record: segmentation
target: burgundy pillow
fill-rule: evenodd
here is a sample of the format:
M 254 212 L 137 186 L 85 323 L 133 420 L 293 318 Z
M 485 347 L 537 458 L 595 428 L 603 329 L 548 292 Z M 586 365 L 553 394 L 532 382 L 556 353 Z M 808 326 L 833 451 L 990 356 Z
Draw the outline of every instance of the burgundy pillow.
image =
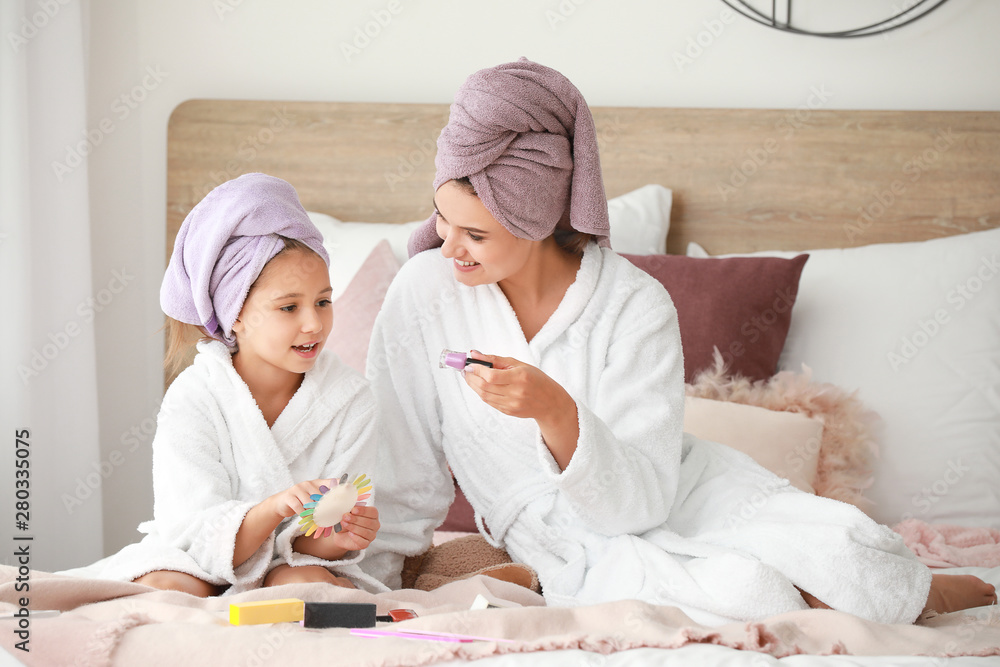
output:
M 685 381 L 690 384 L 698 372 L 713 365 L 713 349 L 718 348 L 730 372 L 755 380 L 764 380 L 775 374 L 788 331 L 801 273 L 808 258 L 806 253 L 790 259 L 770 257 L 699 258 L 676 255 L 625 255 L 626 258 L 658 280 L 667 289 L 677 310 L 684 357 Z
M 454 485 L 455 493 L 455 499 L 449 510 L 445 520 L 437 530 L 442 531 L 478 533 L 478 528 L 475 521 L 475 515 L 474 510 L 456 481 Z

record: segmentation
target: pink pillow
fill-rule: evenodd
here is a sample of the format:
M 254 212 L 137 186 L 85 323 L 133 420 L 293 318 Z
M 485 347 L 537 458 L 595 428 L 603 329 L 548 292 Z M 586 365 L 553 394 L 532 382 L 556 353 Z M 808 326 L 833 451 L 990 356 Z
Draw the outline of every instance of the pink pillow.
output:
M 327 346 L 347 364 L 364 374 L 367 353 L 372 329 L 390 283 L 400 267 L 388 241 L 383 239 L 372 250 L 341 295 L 333 304 L 334 320 Z
M 788 331 L 801 273 L 808 258 L 806 254 L 790 259 L 767 257 L 699 258 L 674 255 L 625 255 L 626 258 L 658 280 L 667 289 L 677 310 L 685 364 L 685 381 L 690 383 L 699 370 L 712 366 L 714 349 L 718 348 L 730 372 L 755 380 L 767 379 L 775 373 Z
M 780 410 L 771 410 L 757 406 L 734 402 L 687 396 L 685 402 L 684 431 L 702 439 L 723 444 L 748 454 L 763 467 L 788 480 L 800 490 L 815 494 L 813 484 L 816 478 L 823 433 L 823 420 L 796 412 Z

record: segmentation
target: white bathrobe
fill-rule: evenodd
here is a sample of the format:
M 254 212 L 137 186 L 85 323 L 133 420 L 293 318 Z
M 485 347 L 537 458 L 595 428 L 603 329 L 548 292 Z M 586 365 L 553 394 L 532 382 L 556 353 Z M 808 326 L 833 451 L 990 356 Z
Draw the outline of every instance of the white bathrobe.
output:
M 387 590 L 356 567 L 364 552 L 349 552 L 342 560 L 330 561 L 292 551 L 292 541 L 301 534 L 298 515 L 285 520 L 247 561 L 234 569 L 233 559 L 236 535 L 247 512 L 260 501 L 299 482 L 374 472 L 377 427 L 375 404 L 367 381 L 331 352 L 321 351 L 316 363 L 270 429 L 247 386 L 234 368 L 229 350 L 221 342 L 200 342 L 194 363 L 174 380 L 163 398 L 153 442 L 154 519 L 138 526 L 146 538 L 93 565 L 65 572 L 72 575 L 129 580 L 155 570 L 172 570 L 188 573 L 215 585 L 228 586 L 227 594 L 259 587 L 268 571 L 280 562 L 295 565 L 320 564 L 370 590 Z
M 402 555 L 423 552 L 453 499 L 448 465 L 476 511 L 481 533 L 536 571 L 550 604 L 579 604 L 631 598 L 680 607 L 699 623 L 747 620 L 806 607 L 797 586 L 838 609 L 880 622 L 912 622 L 921 612 L 929 590 L 930 573 L 888 528 L 876 524 L 852 506 L 802 493 L 739 452 L 683 433 L 683 366 L 676 312 L 664 287 L 616 253 L 590 245 L 577 276 L 554 314 L 528 343 L 510 305 L 497 284 L 469 287 L 454 280 L 450 261 L 433 249 L 409 259 L 395 278 L 374 328 L 366 369 L 388 430 L 378 461 L 382 529 L 362 568 L 391 586 L 397 585 Z M 437 367 L 442 348 L 512 357 L 541 369 L 567 390 L 577 404 L 580 436 L 568 468 L 560 472 L 533 420 L 509 417 L 483 403 L 456 370 Z

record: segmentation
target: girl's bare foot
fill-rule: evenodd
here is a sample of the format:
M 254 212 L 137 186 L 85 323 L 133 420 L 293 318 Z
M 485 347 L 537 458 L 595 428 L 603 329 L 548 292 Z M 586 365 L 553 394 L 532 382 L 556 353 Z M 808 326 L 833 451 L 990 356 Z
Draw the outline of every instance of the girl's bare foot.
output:
M 961 575 L 933 574 L 925 611 L 932 610 L 939 613 L 947 613 L 982 606 L 997 604 L 997 594 L 994 586 L 972 575 Z

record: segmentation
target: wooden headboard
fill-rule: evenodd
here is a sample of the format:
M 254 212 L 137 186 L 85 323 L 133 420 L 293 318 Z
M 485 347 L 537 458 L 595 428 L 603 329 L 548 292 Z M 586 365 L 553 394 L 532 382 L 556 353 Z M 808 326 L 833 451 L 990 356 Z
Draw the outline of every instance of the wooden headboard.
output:
M 683 254 L 689 241 L 697 241 L 713 254 L 771 249 L 796 250 L 927 239 L 1000 226 L 1000 112 L 929 112 L 632 108 L 594 107 L 607 195 L 613 197 L 653 182 L 669 187 L 673 193 L 668 252 Z M 294 186 L 305 208 L 347 221 L 403 223 L 430 215 L 436 139 L 447 120 L 448 105 L 192 100 L 177 106 L 168 123 L 167 262 L 177 232 L 187 213 L 214 187 L 244 173 L 259 171 L 283 178 Z
M 652 182 L 672 188 L 674 200 L 667 251 L 683 253 L 689 241 L 698 241 L 713 254 L 771 249 L 802 249 L 926 239 L 1000 226 L 1000 112 L 958 112 L 637 108 L 597 107 L 593 110 L 598 130 L 607 195 L 613 197 Z M 305 208 L 351 221 L 400 222 L 422 219 L 430 214 L 436 138 L 447 119 L 448 105 L 408 104 L 191 100 L 175 108 L 168 127 L 167 257 L 179 226 L 190 209 L 214 186 L 246 172 L 260 171 L 284 178 L 295 186 Z

